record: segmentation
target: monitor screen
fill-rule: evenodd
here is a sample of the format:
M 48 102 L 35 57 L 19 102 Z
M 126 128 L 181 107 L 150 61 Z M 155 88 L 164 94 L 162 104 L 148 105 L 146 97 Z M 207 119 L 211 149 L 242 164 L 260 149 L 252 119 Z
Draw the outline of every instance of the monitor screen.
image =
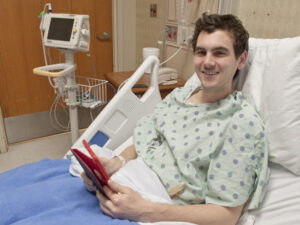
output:
M 48 39 L 63 41 L 70 41 L 71 36 L 72 32 L 73 25 L 74 19 L 64 18 L 51 18 L 51 20 L 47 38 Z

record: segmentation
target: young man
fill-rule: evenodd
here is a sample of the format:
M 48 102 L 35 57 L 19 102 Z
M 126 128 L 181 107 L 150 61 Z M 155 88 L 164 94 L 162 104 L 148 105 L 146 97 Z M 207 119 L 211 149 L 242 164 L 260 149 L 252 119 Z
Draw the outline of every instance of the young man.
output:
M 248 46 L 248 33 L 237 18 L 231 15 L 205 15 L 197 21 L 193 41 L 195 70 L 201 82 L 201 87 L 185 87 L 176 89 L 154 108 L 153 113 L 139 120 L 134 133 L 134 144 L 125 150 L 122 154 L 126 161 L 134 159 L 138 156 L 155 172 L 167 191 L 171 191 L 180 186 L 179 191 L 172 198 L 174 204 L 168 204 L 156 203 L 145 200 L 136 192 L 130 188 L 110 181 L 109 186 L 104 188 L 107 198 L 97 192 L 97 196 L 102 210 L 111 217 L 144 222 L 169 221 L 182 221 L 207 225 L 211 224 L 234 225 L 238 220 L 244 207 L 248 209 L 256 208 L 260 202 L 265 182 L 267 178 L 267 149 L 265 133 L 263 123 L 251 105 L 243 98 L 242 93 L 233 90 L 232 83 L 233 78 L 237 71 L 243 68 L 246 62 Z M 111 174 L 117 171 L 122 165 L 120 158 L 116 157 L 110 160 L 101 159 L 107 169 Z M 88 190 L 94 191 L 95 187 L 84 173 L 83 178 Z

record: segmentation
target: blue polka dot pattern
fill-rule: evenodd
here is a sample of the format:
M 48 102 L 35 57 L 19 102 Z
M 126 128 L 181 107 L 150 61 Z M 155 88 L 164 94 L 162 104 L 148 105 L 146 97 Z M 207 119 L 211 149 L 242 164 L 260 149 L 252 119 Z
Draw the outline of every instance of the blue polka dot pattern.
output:
M 234 193 L 233 196 L 234 199 L 238 199 L 238 194 Z
M 244 204 L 252 194 L 251 202 L 257 203 L 266 182 L 266 164 L 268 157 L 265 141 L 266 135 L 263 124 L 252 106 L 242 97 L 240 92 L 234 92 L 226 98 L 215 103 L 203 104 L 189 104 L 185 102 L 195 90 L 189 87 L 176 89 L 161 102 L 157 105 L 152 113 L 140 119 L 134 132 L 134 143 L 138 154 L 158 176 L 167 190 L 180 184 L 184 184 L 184 191 L 172 200 L 177 204 L 193 204 L 212 203 L 221 205 L 234 206 Z

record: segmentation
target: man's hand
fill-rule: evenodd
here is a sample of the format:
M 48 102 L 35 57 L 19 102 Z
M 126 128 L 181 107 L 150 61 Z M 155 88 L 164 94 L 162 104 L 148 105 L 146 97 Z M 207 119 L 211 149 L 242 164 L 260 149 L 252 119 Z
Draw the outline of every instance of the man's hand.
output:
M 85 172 L 84 171 L 81 175 L 82 178 L 84 183 L 87 190 L 91 192 L 96 192 L 97 188 L 91 179 L 87 176 Z
M 128 187 L 119 184 L 109 180 L 108 185 L 110 187 L 105 186 L 104 191 L 108 198 L 102 195 L 100 191 L 97 191 L 97 197 L 100 202 L 100 207 L 103 211 L 106 214 L 113 218 L 123 219 L 127 219 L 135 221 L 146 221 L 147 212 L 149 208 L 150 202 L 144 199 L 135 191 Z
M 115 157 L 111 159 L 101 158 L 99 158 L 99 160 L 103 166 L 109 176 L 110 176 L 122 167 L 122 163 L 119 158 Z M 91 179 L 89 178 L 85 172 L 84 171 L 81 175 L 87 190 L 91 192 L 96 192 L 97 189 L 95 185 Z

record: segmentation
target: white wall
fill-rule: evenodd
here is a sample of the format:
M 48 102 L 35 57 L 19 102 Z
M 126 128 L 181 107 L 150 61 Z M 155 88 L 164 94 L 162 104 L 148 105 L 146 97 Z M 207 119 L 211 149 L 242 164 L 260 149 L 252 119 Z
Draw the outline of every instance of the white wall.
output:
M 130 71 L 136 69 L 136 0 L 113 0 L 113 8 L 112 6 L 113 12 L 113 64 L 114 64 L 113 68 L 115 72 L 122 71 Z

